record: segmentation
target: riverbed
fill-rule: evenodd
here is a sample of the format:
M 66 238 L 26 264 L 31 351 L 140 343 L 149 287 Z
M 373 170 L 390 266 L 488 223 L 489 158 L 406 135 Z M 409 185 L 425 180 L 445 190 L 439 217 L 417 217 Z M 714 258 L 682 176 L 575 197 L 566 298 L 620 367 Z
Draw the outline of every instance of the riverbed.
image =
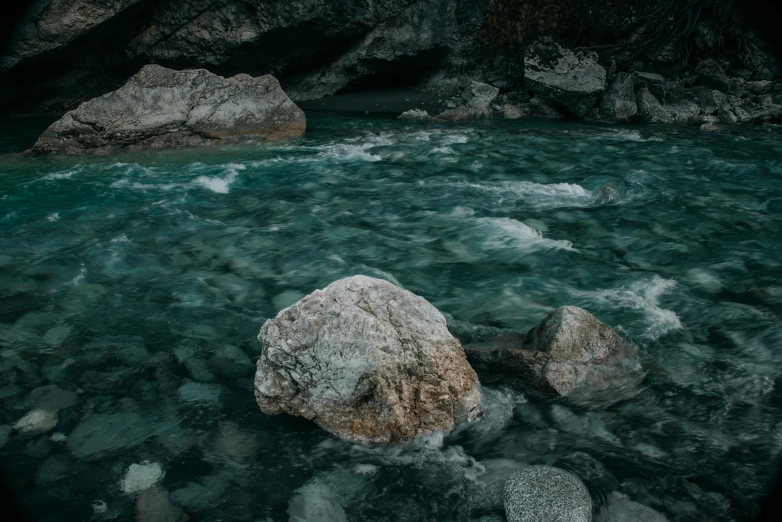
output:
M 585 481 L 597 506 L 615 490 L 676 520 L 749 520 L 774 477 L 776 457 L 782 447 L 782 138 L 780 131 L 704 132 L 689 127 L 589 125 L 581 122 L 495 121 L 446 124 L 326 114 L 310 117 L 305 138 L 189 151 L 150 152 L 108 157 L 31 158 L 13 152 L 0 157 L 0 464 L 26 512 L 40 521 L 129 520 L 136 516 L 137 480 L 154 482 L 190 520 L 288 521 L 290 508 L 318 505 L 338 521 L 503 521 L 501 484 L 515 469 L 528 464 L 551 464 L 571 470 Z M 253 398 L 252 377 L 261 346 L 256 337 L 263 322 L 313 290 L 356 273 L 382 278 L 426 298 L 446 316 L 450 330 L 464 343 L 484 341 L 507 331 L 525 332 L 558 306 L 580 305 L 640 347 L 647 376 L 635 395 L 606 406 L 536 398 L 517 380 L 482 375 L 486 414 L 479 422 L 392 449 L 341 442 L 305 420 L 261 414 Z M 10 427 L 35 408 L 58 411 L 56 426 L 27 436 Z

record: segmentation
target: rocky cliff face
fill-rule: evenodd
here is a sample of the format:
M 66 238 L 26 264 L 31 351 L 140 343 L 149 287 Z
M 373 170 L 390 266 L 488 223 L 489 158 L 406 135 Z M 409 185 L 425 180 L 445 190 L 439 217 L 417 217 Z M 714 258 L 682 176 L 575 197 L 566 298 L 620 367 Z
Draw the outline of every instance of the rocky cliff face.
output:
M 460 93 L 473 80 L 499 87 L 503 103 L 524 103 L 532 96 L 524 82 L 524 51 L 545 31 L 579 56 L 594 55 L 612 81 L 619 72 L 663 73 L 666 80 L 688 87 L 699 77 L 694 69 L 703 59 L 714 58 L 729 80 L 770 81 L 782 76 L 770 50 L 747 23 L 741 2 L 700 0 L 685 3 L 621 0 L 554 0 L 537 9 L 540 0 L 350 0 L 335 2 L 321 0 L 34 0 L 25 11 L 15 6 L 12 28 L 0 60 L 0 114 L 63 113 L 83 101 L 118 88 L 145 65 L 153 63 L 176 69 L 204 68 L 222 76 L 273 74 L 295 102 L 377 86 L 407 86 L 449 96 Z M 670 28 L 659 20 L 657 3 L 670 11 Z M 567 112 L 581 116 L 585 109 L 580 106 Z M 759 107 L 770 101 L 754 100 Z M 548 100 L 536 92 L 541 102 Z

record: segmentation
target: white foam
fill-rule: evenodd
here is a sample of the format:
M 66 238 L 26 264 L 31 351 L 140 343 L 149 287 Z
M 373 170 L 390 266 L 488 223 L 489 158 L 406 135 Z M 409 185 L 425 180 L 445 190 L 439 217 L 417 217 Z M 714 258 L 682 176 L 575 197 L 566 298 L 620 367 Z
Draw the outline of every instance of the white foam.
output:
M 48 215 L 46 219 L 51 222 L 55 222 L 59 220 L 59 214 L 60 213 L 56 212 L 49 215 Z
M 544 248 L 550 248 L 576 251 L 571 242 L 566 240 L 554 240 L 544 238 L 541 232 L 515 219 L 505 217 L 499 218 L 482 217 L 474 220 L 477 224 L 477 228 L 484 234 L 484 246 L 491 249 L 500 249 L 513 248 L 517 249 Z
M 145 461 L 140 464 L 131 464 L 128 469 L 120 484 L 121 490 L 128 495 L 142 491 L 151 487 L 161 479 L 165 475 L 159 463 L 151 463 Z
M 441 147 L 436 147 L 430 150 L 433 151 L 431 152 L 437 153 L 448 154 L 452 154 L 450 155 L 456 154 L 455 152 L 451 147 L 447 146 L 439 146 Z
M 642 337 L 654 340 L 671 331 L 683 328 L 681 321 L 674 311 L 666 309 L 660 307 L 660 298 L 677 286 L 677 282 L 671 279 L 664 279 L 656 275 L 652 279 L 632 282 L 629 286 L 616 289 L 609 289 L 587 292 L 575 290 L 570 291 L 575 295 L 598 301 L 605 304 L 620 308 L 630 307 L 642 311 L 648 326 Z
M 110 240 L 111 243 L 128 243 L 132 242 L 130 241 L 125 233 L 121 233 L 121 234 L 115 237 Z
M 242 164 L 228 164 L 226 167 L 226 174 L 223 178 L 219 177 L 200 176 L 193 182 L 216 193 L 220 193 L 222 194 L 229 193 L 230 185 L 234 182 L 240 171 L 246 170 L 246 166 Z
M 491 193 L 497 197 L 504 197 L 516 199 L 522 199 L 528 204 L 537 208 L 549 208 L 583 206 L 593 204 L 594 200 L 592 193 L 578 184 L 564 183 L 544 184 L 527 181 L 502 181 L 489 183 L 459 182 L 455 186 Z
M 77 285 L 81 283 L 84 279 L 87 273 L 87 270 L 83 262 L 80 268 L 79 274 L 72 279 L 69 283 L 69 284 L 73 285 Z

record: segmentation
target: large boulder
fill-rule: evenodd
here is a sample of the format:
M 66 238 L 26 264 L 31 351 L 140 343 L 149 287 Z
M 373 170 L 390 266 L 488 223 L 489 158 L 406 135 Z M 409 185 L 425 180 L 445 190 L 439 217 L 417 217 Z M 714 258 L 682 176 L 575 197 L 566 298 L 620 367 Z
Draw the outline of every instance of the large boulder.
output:
M 567 305 L 554 311 L 524 336 L 517 334 L 508 334 L 491 342 L 464 346 L 471 363 L 479 370 L 518 376 L 545 394 L 562 396 L 599 395 L 603 392 L 633 389 L 641 379 L 642 373 L 636 347 L 622 339 L 615 331 L 583 309 Z
M 477 120 L 488 119 L 492 118 L 492 113 L 491 104 L 499 93 L 499 89 L 487 84 L 475 81 L 471 81 L 462 94 L 464 104 L 457 107 L 445 110 L 432 118 L 435 121 L 454 121 Z
M 304 113 L 287 97 L 274 77 L 267 75 L 255 78 L 242 74 L 226 79 L 201 69 L 177 71 L 154 65 L 147 65 L 118 90 L 84 103 L 50 126 L 33 146 L 33 153 L 44 154 L 112 153 L 122 151 L 208 145 L 239 140 L 302 135 L 306 126 Z
M 600 121 L 621 122 L 626 122 L 635 116 L 638 111 L 634 88 L 635 83 L 633 78 L 630 74 L 620 73 L 603 96 L 598 106 L 588 113 L 587 118 Z
M 525 82 L 527 87 L 538 97 L 552 105 L 557 109 L 582 118 L 594 107 L 606 89 L 606 70 L 598 64 L 596 54 L 576 54 L 551 41 L 541 41 L 530 46 L 525 53 Z
M 547 466 L 529 466 L 518 471 L 509 478 L 504 487 L 504 505 L 508 522 L 538 522 L 542 521 L 575 522 L 592 522 L 592 500 L 587 488 L 575 475 L 560 469 Z
M 467 361 L 460 343 L 447 331 L 445 318 L 424 299 L 385 281 L 364 276 L 354 276 L 333 283 L 322 290 L 317 290 L 264 324 L 258 336 L 264 346 L 255 377 L 255 397 L 262 411 L 267 414 L 286 413 L 311 419 L 331 433 L 349 440 L 368 443 L 402 443 L 422 434 L 450 428 L 453 424 L 472 419 L 479 414 L 480 388 L 477 376 Z

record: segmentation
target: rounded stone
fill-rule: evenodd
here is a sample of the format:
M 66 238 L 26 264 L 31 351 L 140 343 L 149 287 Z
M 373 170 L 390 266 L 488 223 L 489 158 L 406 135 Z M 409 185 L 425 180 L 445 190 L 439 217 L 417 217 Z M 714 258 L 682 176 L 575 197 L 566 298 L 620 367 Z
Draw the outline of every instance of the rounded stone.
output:
M 504 485 L 504 505 L 508 522 L 539 522 L 543 520 L 555 520 L 559 522 L 590 522 L 592 515 L 592 501 L 588 490 L 579 478 L 564 470 L 547 466 L 529 466 L 513 474 Z
M 456 423 L 472 419 L 479 413 L 480 387 L 477 376 L 468 363 L 461 345 L 448 331 L 444 317 L 426 300 L 383 280 L 362 276 L 355 276 L 334 282 L 323 290 L 317 290 L 264 324 L 259 336 L 263 346 L 255 378 L 255 397 L 262 411 L 268 414 L 283 413 L 302 416 L 315 422 L 333 434 L 352 441 L 378 443 L 404 443 L 419 435 L 449 428 Z

